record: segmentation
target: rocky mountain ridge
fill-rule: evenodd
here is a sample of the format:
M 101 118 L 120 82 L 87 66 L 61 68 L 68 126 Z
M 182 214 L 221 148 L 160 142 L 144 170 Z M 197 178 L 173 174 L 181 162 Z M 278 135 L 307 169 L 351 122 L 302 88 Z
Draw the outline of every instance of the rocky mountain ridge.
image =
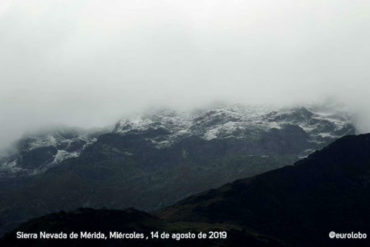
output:
M 295 138 L 299 147 L 294 153 L 299 157 L 304 157 L 338 138 L 356 132 L 355 128 L 348 114 L 335 112 L 323 111 L 302 107 L 275 109 L 260 107 L 251 107 L 236 105 L 199 110 L 191 112 L 178 112 L 170 110 L 161 110 L 141 115 L 135 118 L 126 118 L 119 121 L 112 130 L 99 133 L 89 133 L 85 131 L 69 130 L 58 130 L 35 135 L 26 136 L 17 142 L 16 151 L 11 154 L 0 157 L 0 177 L 18 177 L 38 174 L 58 165 L 65 160 L 79 157 L 86 148 L 94 144 L 102 134 L 133 135 L 141 136 L 151 131 L 151 135 L 144 137 L 148 144 L 158 149 L 167 148 L 188 138 L 196 137 L 206 141 L 225 140 L 230 139 L 248 142 L 265 139 L 267 135 L 271 142 L 278 143 L 280 139 Z M 282 136 L 282 132 L 288 132 L 289 135 Z M 266 154 L 260 153 L 258 155 L 269 155 L 267 151 Z

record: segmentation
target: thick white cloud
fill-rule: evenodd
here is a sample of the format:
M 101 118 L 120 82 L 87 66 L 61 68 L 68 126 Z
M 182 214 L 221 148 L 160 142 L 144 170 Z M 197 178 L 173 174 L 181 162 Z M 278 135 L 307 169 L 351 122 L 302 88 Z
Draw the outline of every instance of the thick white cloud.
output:
M 11 5 L 5 4 L 0 5 L 0 145 L 6 143 L 30 129 L 51 124 L 60 124 L 90 127 L 108 125 L 121 116 L 155 105 L 169 105 L 175 107 L 195 107 L 215 100 L 248 103 L 291 104 L 333 98 L 344 103 L 358 114 L 359 124 L 363 131 L 370 131 L 369 87 L 370 32 L 370 2 L 366 0 L 199 0 L 13 0 Z

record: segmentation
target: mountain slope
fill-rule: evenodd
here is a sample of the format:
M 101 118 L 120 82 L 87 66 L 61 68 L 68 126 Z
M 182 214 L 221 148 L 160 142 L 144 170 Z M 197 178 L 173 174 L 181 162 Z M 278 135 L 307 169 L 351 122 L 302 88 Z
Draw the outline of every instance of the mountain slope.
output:
M 126 217 L 114 217 L 116 223 L 110 223 L 110 216 L 104 224 L 105 230 L 114 230 L 118 224 L 124 231 L 128 229 L 155 230 L 162 230 L 180 232 L 214 229 L 230 231 L 228 241 L 201 242 L 189 243 L 160 242 L 158 246 L 181 246 L 185 244 L 211 246 L 271 246 L 297 246 L 369 246 L 369 239 L 329 239 L 328 232 L 347 233 L 355 232 L 370 233 L 370 134 L 363 135 L 343 137 L 327 147 L 299 161 L 293 166 L 285 167 L 246 179 L 239 180 L 221 187 L 188 198 L 151 216 L 134 210 L 136 220 L 133 227 L 132 221 Z M 95 229 L 90 227 L 98 222 L 91 223 L 91 213 L 86 213 L 82 218 L 73 212 L 66 214 L 56 214 L 29 221 L 16 230 L 50 230 L 48 231 Z M 14 240 L 15 231 L 3 238 L 4 244 L 15 243 L 23 243 Z M 92 219 L 108 215 L 106 210 L 91 210 L 95 215 Z M 139 241 L 138 245 L 148 246 L 148 243 Z M 159 242 L 149 242 L 154 245 Z
M 16 143 L 15 151 L 12 151 L 10 154 L 0 157 L 0 179 L 34 175 L 42 173 L 53 167 L 58 165 L 65 160 L 78 157 L 86 147 L 92 144 L 97 140 L 96 137 L 101 133 L 89 133 L 72 129 L 68 129 L 64 128 L 30 135 L 27 135 Z
M 170 221 L 225 222 L 234 224 L 253 229 L 258 232 L 279 238 L 300 246 L 314 246 L 314 243 L 322 243 L 324 247 L 335 243 L 337 247 L 338 241 L 328 239 L 328 232 L 333 231 L 342 233 L 355 232 L 370 233 L 370 134 L 357 136 L 348 136 L 342 138 L 320 151 L 315 153 L 291 166 L 271 171 L 255 177 L 237 181 L 214 190 L 184 200 L 160 213 L 162 217 Z M 352 244 L 366 244 L 362 240 L 352 240 Z M 345 245 L 346 241 L 339 242 Z
M 119 209 L 133 207 L 143 210 L 151 210 L 163 208 L 192 194 L 201 192 L 244 177 L 252 176 L 293 163 L 301 156 L 323 146 L 341 136 L 355 131 L 349 120 L 342 115 L 315 113 L 303 108 L 286 109 L 276 112 L 239 108 L 220 108 L 196 113 L 186 117 L 166 111 L 147 116 L 137 121 L 119 122 L 113 131 L 88 136 L 87 140 L 79 145 L 73 145 L 82 139 L 83 134 L 63 135 L 59 134 L 45 135 L 25 143 L 43 143 L 33 150 L 28 147 L 36 145 L 22 145 L 27 148 L 13 156 L 16 163 L 23 169 L 33 167 L 35 172 L 33 176 L 15 173 L 10 177 L 3 177 L 0 181 L 0 233 L 5 231 L 30 218 L 64 210 L 72 210 L 83 207 Z M 49 166 L 49 160 L 55 160 L 54 153 L 65 152 L 79 153 L 73 158 L 67 158 Z M 55 142 L 43 141 L 45 136 Z M 69 150 L 73 146 L 77 146 L 77 151 Z

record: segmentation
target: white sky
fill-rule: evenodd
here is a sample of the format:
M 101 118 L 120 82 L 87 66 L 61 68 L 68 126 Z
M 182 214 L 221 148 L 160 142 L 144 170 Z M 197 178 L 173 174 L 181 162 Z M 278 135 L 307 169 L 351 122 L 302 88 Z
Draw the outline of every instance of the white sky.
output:
M 0 0 L 0 146 L 18 137 L 25 131 L 53 124 L 94 127 L 110 124 L 126 114 L 142 110 L 150 106 L 195 107 L 217 100 L 244 103 L 293 104 L 316 101 L 330 98 L 342 102 L 359 114 L 359 126 L 364 131 L 370 131 L 370 44 L 370 1 L 364 0 L 154 0 Z

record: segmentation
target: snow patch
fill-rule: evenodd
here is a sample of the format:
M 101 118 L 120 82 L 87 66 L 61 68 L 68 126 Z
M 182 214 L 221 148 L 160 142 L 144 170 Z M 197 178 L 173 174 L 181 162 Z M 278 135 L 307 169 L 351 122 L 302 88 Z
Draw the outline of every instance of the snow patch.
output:
M 74 158 L 78 157 L 80 154 L 79 152 L 68 152 L 64 150 L 58 150 L 55 156 L 54 155 L 54 159 L 52 163 L 58 164 L 59 163 L 67 159 Z

